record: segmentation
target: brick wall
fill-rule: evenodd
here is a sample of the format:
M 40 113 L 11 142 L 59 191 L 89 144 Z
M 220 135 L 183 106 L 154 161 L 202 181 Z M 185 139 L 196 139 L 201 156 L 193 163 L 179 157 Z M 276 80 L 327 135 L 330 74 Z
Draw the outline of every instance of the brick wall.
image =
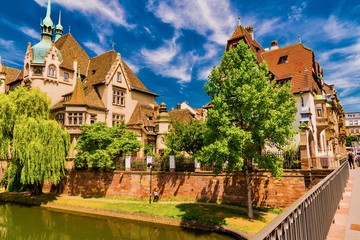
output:
M 202 199 L 209 200 L 221 200 L 225 202 L 230 202 L 246 204 L 246 189 L 245 178 L 242 173 L 234 174 L 229 176 L 223 175 L 214 176 L 213 174 L 197 173 L 190 173 L 152 172 L 152 189 L 157 188 L 161 199 L 163 199 L 175 197 L 194 201 Z M 148 199 L 150 190 L 150 172 L 135 172 L 117 171 L 104 173 L 93 171 L 72 171 L 59 187 L 59 191 L 71 195 L 94 196 L 122 196 Z M 259 171 L 252 173 L 251 177 L 253 204 L 259 206 L 280 207 L 282 208 L 290 205 L 307 191 L 307 187 L 311 185 L 312 180 L 310 171 L 299 171 L 286 171 L 282 179 L 278 179 L 271 177 L 270 173 L 263 171 Z M 325 170 L 327 173 L 317 175 L 317 179 L 325 177 L 332 170 Z

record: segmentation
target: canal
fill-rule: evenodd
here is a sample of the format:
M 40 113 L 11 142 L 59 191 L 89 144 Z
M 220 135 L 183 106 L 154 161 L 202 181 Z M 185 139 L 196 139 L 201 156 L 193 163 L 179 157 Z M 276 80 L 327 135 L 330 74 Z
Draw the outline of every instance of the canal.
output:
M 24 206 L 0 203 L 0 239 L 5 240 L 68 240 L 72 239 L 81 240 L 109 240 L 113 239 L 136 240 L 168 240 L 205 239 L 209 240 L 214 239 L 220 240 L 231 239 L 230 237 L 216 233 L 184 229 L 152 223 L 146 223 L 115 218 L 110 218 L 95 216 L 81 216 L 70 213 L 53 211 L 37 207 L 28 207 Z

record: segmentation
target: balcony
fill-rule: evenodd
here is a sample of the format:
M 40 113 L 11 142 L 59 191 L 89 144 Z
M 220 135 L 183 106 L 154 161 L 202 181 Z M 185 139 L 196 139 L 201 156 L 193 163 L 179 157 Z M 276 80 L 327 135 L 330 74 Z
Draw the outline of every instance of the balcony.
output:
M 325 129 L 329 126 L 327 118 L 323 117 L 317 117 L 316 120 L 316 126 L 319 131 L 321 131 Z

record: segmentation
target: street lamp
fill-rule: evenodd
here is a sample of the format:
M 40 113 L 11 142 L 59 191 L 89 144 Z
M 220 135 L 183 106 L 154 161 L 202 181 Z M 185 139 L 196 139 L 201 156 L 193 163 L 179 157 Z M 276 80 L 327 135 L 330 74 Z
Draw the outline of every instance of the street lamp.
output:
M 149 183 L 150 187 L 149 202 L 149 204 L 151 204 L 152 194 L 152 169 L 154 165 L 152 163 L 148 163 L 147 166 L 150 170 L 150 185 Z

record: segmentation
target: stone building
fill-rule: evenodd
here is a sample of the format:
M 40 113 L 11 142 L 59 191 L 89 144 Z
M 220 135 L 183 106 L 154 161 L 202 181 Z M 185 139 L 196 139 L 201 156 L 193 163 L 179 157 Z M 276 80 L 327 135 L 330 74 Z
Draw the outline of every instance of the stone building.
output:
M 325 83 L 324 79 L 323 70 L 316 60 L 314 52 L 299 41 L 298 43 L 280 48 L 277 41 L 272 41 L 268 50 L 264 48 L 254 39 L 254 28 L 251 26 L 245 28 L 239 24 L 227 43 L 226 50 L 235 46 L 241 39 L 245 42 L 255 54 L 256 58 L 259 63 L 264 61 L 268 64 L 269 70 L 275 80 L 280 86 L 287 82 L 291 82 L 291 90 L 296 100 L 297 109 L 296 120 L 293 124 L 294 129 L 301 131 L 296 136 L 294 140 L 294 144 L 299 147 L 301 156 L 302 166 L 305 169 L 328 166 L 331 161 L 345 155 L 345 146 L 346 140 L 344 112 L 334 86 Z
M 346 131 L 348 135 L 355 135 L 359 137 L 360 135 L 360 112 L 349 112 L 345 114 L 346 130 Z

